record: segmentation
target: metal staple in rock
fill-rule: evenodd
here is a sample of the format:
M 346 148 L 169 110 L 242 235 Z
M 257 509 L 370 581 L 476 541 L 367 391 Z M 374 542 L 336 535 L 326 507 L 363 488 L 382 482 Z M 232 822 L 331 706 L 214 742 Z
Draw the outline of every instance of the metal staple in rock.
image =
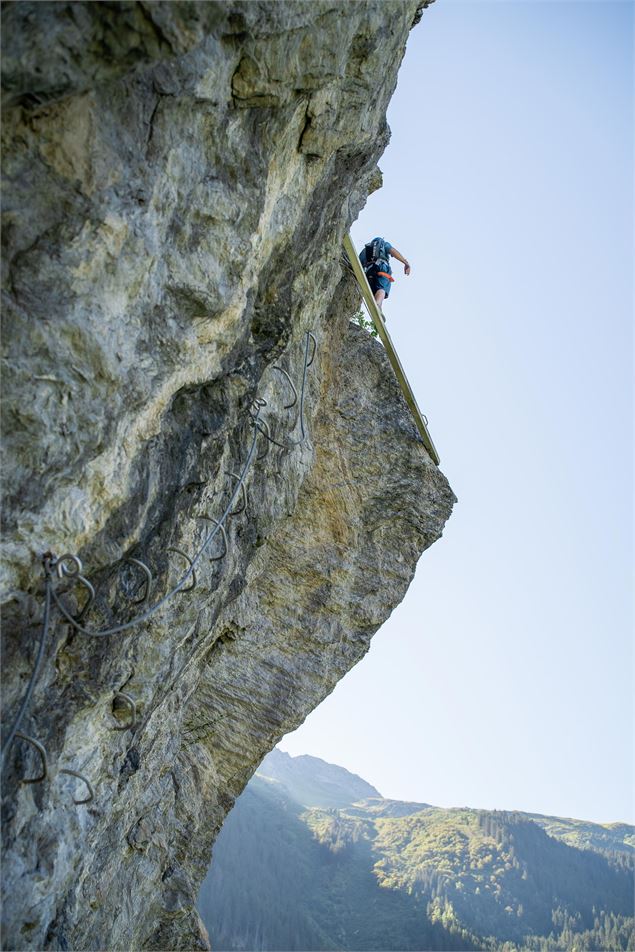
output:
M 52 600 L 65 620 L 79 633 L 92 637 L 104 637 L 126 631 L 148 620 L 179 592 L 190 592 L 196 584 L 195 570 L 209 544 L 218 533 L 222 535 L 224 547 L 220 556 L 210 557 L 210 561 L 217 561 L 225 557 L 229 548 L 224 524 L 227 519 L 244 511 L 247 504 L 245 479 L 254 459 L 258 435 L 283 449 L 293 449 L 306 440 L 304 413 L 307 373 L 317 354 L 317 340 L 311 331 L 307 330 L 299 412 L 301 439 L 283 444 L 272 438 L 266 420 L 260 419 L 261 410 L 268 404 L 266 400 L 255 396 L 252 405 L 255 412 L 248 413 L 255 433 L 244 465 L 240 474 L 228 473 L 237 483 L 219 521 L 205 515 L 201 517 L 215 523 L 214 527 L 205 537 L 196 554 L 191 558 L 182 550 L 172 547 L 166 550 L 176 552 L 188 561 L 189 566 L 176 585 L 153 605 L 129 621 L 103 630 L 92 630 L 83 626 L 81 621 L 95 600 L 95 589 L 82 572 L 82 563 L 77 555 L 67 553 L 57 558 L 49 551 L 42 556 L 45 586 L 44 614 L 37 653 L 28 686 L 18 712 L 2 748 L 0 771 L 4 770 L 6 754 L 17 736 L 38 750 L 42 763 L 41 776 L 24 780 L 24 784 L 42 782 L 49 775 L 48 758 L 45 748 L 38 740 L 18 731 L 40 674 L 50 627 Z M 53 570 L 60 579 L 67 578 L 80 583 L 88 593 L 87 599 L 77 616 L 70 615 L 60 600 L 53 586 Z M 143 597 L 132 599 L 132 604 L 145 604 L 149 599 L 153 580 L 151 571 L 142 560 L 129 557 L 124 561 L 140 568 L 145 575 Z M 60 768 L 58 772 L 76 777 L 84 782 L 89 793 L 88 798 L 72 800 L 78 805 L 90 802 L 95 797 L 90 782 L 82 773 L 68 768 Z M 123 698 L 130 707 L 131 715 L 130 723 L 114 728 L 119 730 L 132 729 L 136 722 L 136 704 L 130 696 L 119 691 L 114 694 Z M 273 367 L 283 374 L 292 388 L 294 400 L 282 406 L 288 410 L 296 404 L 298 397 L 296 389 L 287 371 L 277 365 Z M 242 493 L 242 503 L 238 509 L 232 509 L 238 493 Z M 264 453 L 255 457 L 262 460 L 268 454 Z M 184 588 L 191 576 L 193 584 Z M 309 358 L 311 342 L 313 347 Z
M 317 351 L 317 341 L 312 332 L 307 331 L 306 339 L 304 368 L 300 398 L 300 420 L 301 436 L 299 440 L 292 441 L 284 444 L 274 439 L 270 434 L 267 426 L 267 433 L 260 424 L 266 421 L 258 421 L 258 414 L 254 419 L 254 425 L 265 438 L 271 443 L 283 449 L 291 449 L 303 443 L 306 439 L 306 435 L 304 421 L 304 404 L 306 384 L 306 377 L 308 369 L 314 361 Z M 309 348 L 311 341 L 313 344 L 313 351 L 309 360 Z

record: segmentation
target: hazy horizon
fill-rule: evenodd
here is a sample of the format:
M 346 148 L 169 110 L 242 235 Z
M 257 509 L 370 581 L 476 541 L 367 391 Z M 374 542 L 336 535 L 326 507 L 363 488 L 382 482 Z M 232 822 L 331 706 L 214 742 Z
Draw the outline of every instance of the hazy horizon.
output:
M 432 807 L 438 807 L 444 809 L 466 809 L 487 811 L 494 809 L 510 812 L 532 813 L 541 816 L 552 817 L 596 823 L 603 826 L 622 824 L 635 827 L 635 823 L 631 821 L 618 819 L 610 821 L 599 821 L 580 816 L 567 816 L 563 814 L 545 814 L 535 811 L 521 810 L 513 805 L 493 808 L 479 804 L 469 803 L 434 803 L 422 798 L 411 798 L 407 801 L 385 795 L 382 791 L 377 790 L 383 800 L 395 800 L 402 802 L 422 803 Z M 342 769 L 356 777 L 369 783 L 368 778 L 351 770 L 344 764 L 329 761 L 315 755 L 304 753 L 291 754 L 283 749 L 279 743 L 270 753 L 278 751 L 294 759 L 305 757 L 323 762 Z M 258 767 L 256 774 L 260 771 Z

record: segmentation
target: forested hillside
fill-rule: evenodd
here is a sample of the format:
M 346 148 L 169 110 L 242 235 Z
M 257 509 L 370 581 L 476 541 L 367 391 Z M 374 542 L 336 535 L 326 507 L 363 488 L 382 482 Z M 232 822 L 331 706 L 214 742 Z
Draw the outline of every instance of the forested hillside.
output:
M 293 758 L 275 751 L 263 764 L 230 815 L 216 843 L 213 865 L 202 887 L 199 907 L 216 950 L 504 950 L 635 950 L 633 907 L 634 828 L 625 824 L 600 825 L 573 820 L 518 813 L 441 808 L 374 797 L 356 798 L 367 785 L 360 778 L 311 757 Z M 341 806 L 312 806 L 336 798 Z

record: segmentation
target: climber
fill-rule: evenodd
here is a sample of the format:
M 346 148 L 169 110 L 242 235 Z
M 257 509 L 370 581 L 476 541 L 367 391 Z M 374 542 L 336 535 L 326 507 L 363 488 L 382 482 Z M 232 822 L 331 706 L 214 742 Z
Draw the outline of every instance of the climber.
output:
M 383 300 L 388 297 L 390 290 L 390 285 L 394 280 L 389 260 L 390 255 L 404 264 L 404 274 L 410 275 L 411 267 L 408 261 L 391 244 L 380 237 L 376 237 L 366 244 L 359 256 L 360 261 L 364 269 L 380 311 L 382 311 Z

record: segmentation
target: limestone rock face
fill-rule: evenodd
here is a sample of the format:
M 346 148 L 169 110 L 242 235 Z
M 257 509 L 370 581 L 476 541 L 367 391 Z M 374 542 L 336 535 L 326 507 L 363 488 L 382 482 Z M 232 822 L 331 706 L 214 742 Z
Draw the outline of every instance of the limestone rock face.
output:
M 349 321 L 359 306 L 355 286 L 340 266 L 341 240 L 371 189 L 388 132 L 384 117 L 418 2 L 286 2 L 12 3 L 3 9 L 3 343 L 4 550 L 2 555 L 4 744 L 38 659 L 45 598 L 42 552 L 77 555 L 97 596 L 81 619 L 84 634 L 63 618 L 83 611 L 88 586 L 53 570 L 55 597 L 33 692 L 18 730 L 45 747 L 49 776 L 35 784 L 41 756 L 23 735 L 7 745 L 3 779 L 4 947 L 19 949 L 189 949 L 209 947 L 194 906 L 214 838 L 232 804 L 265 754 L 306 716 L 367 651 L 371 637 L 406 591 L 420 553 L 440 536 L 454 499 L 447 482 L 425 453 L 381 346 Z M 146 620 L 110 635 L 97 634 L 146 613 Z M 201 553 L 201 546 L 228 509 L 223 527 Z M 193 558 L 196 570 L 168 600 Z

